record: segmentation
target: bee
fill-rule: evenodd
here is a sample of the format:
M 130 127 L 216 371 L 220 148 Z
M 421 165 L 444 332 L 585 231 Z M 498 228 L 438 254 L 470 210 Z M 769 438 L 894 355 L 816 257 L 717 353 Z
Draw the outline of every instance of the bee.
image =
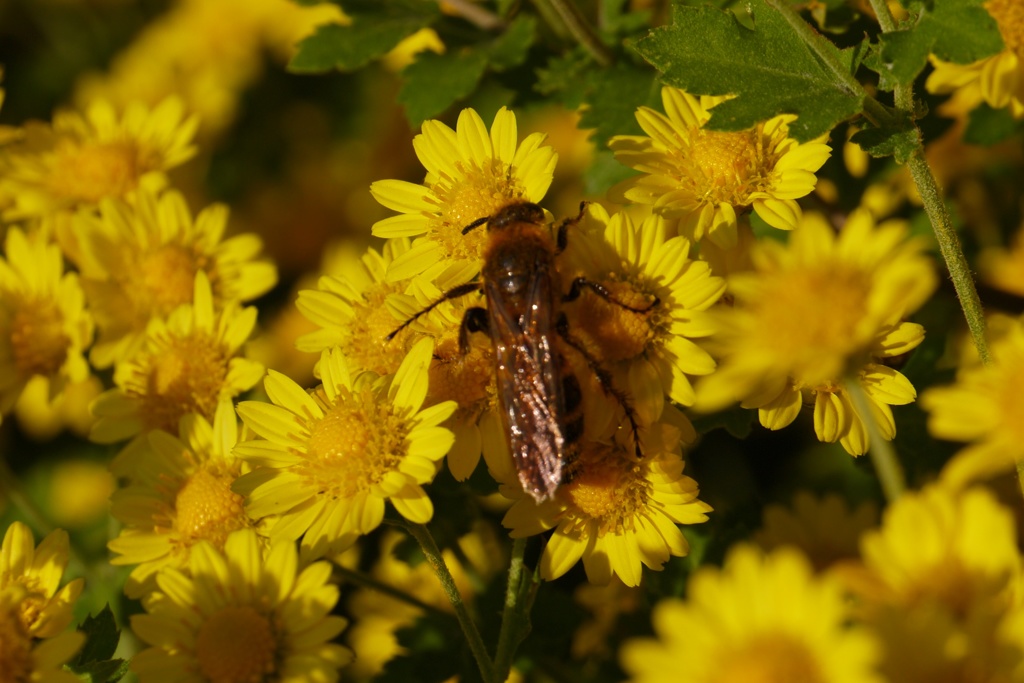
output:
M 469 349 L 469 335 L 477 331 L 488 334 L 493 343 L 500 412 L 513 458 L 523 488 L 539 503 L 552 498 L 566 475 L 570 451 L 583 432 L 582 391 L 558 347 L 558 337 L 577 349 L 596 373 L 602 386 L 622 403 L 635 434 L 638 427 L 626 397 L 612 388 L 609 377 L 569 334 L 566 319 L 559 308 L 562 301 L 577 297 L 582 287 L 589 287 L 604 297 L 609 295 L 600 285 L 581 278 L 574 280 L 569 294 L 562 296 L 555 257 L 565 248 L 568 227 L 580 218 L 564 220 L 553 239 L 542 208 L 530 202 L 515 202 L 464 227 L 463 235 L 485 223 L 489 234 L 479 280 L 450 289 L 388 336 L 389 340 L 407 326 L 442 302 L 477 292 L 483 292 L 488 306 L 467 308 L 460 327 L 459 344 L 464 354 Z

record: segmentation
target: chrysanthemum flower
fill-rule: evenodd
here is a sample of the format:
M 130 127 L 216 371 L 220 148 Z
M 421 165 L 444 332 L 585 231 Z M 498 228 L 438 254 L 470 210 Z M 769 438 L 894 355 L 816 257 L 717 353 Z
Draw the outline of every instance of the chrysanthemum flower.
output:
M 456 409 L 453 401 L 421 409 L 427 393 L 428 373 L 433 344 L 425 339 L 413 346 L 393 378 L 367 373 L 352 378 L 343 355 L 337 349 L 323 352 L 319 367 L 323 384 L 310 394 L 283 375 L 270 370 L 264 385 L 272 404 L 250 401 L 241 403 L 237 410 L 247 426 L 263 439 L 240 443 L 234 452 L 257 469 L 239 479 L 234 489 L 248 497 L 248 514 L 257 519 L 273 515 L 279 516 L 268 531 L 273 538 L 302 539 L 303 555 L 318 557 L 342 551 L 362 535 L 373 531 L 383 520 L 385 500 L 389 500 L 403 517 L 414 523 L 425 523 L 433 516 L 433 506 L 422 485 L 431 482 L 453 439 L 451 432 L 439 426 Z
M 936 94 L 955 93 L 949 107 L 959 113 L 965 113 L 975 108 L 983 102 L 995 109 L 1009 108 L 1015 118 L 1024 117 L 1024 6 L 1017 0 L 987 0 L 983 5 L 997 22 L 1005 47 L 1001 52 L 973 63 L 964 65 L 945 62 L 931 55 L 931 62 L 935 68 L 924 85 L 928 91 Z
M 755 535 L 753 540 L 768 552 L 784 545 L 793 545 L 804 553 L 817 570 L 824 570 L 839 561 L 859 557 L 859 545 L 862 534 L 877 524 L 878 512 L 876 505 L 870 501 L 862 503 L 852 510 L 840 496 L 832 493 L 820 498 L 806 491 L 799 491 L 793 499 L 792 509 L 778 505 L 769 505 L 763 511 L 763 527 Z
M 319 561 L 300 570 L 295 544 L 284 542 L 274 544 L 264 558 L 257 535 L 249 529 L 231 533 L 221 552 L 207 542 L 198 543 L 190 556 L 188 576 L 173 568 L 156 575 L 160 591 L 145 601 L 147 613 L 132 616 L 132 631 L 151 646 L 134 657 L 131 666 L 141 683 L 218 683 L 226 681 L 260 681 L 264 683 L 334 682 L 338 677 L 338 669 L 352 659 L 352 653 L 342 646 L 330 642 L 348 625 L 345 619 L 330 614 L 339 597 L 338 587 L 329 583 L 331 564 Z
M 352 260 L 338 264 L 337 275 L 327 274 L 319 279 L 316 290 L 301 290 L 295 304 L 303 315 L 321 328 L 298 339 L 296 345 L 299 350 L 318 354 L 329 348 L 338 347 L 355 370 L 369 370 L 382 375 L 395 373 L 408 347 L 410 332 L 404 330 L 389 342 L 386 338 L 405 321 L 393 315 L 386 304 L 388 297 L 403 290 L 404 286 L 386 280 L 385 275 L 390 264 L 409 251 L 409 241 L 405 237 L 387 241 L 381 253 L 371 247 L 358 261 Z
M 1004 674 L 1024 663 L 1024 634 L 1011 623 L 1019 610 L 1022 561 L 1018 548 L 1014 516 L 988 491 L 977 487 L 956 493 L 938 485 L 905 495 L 886 509 L 880 529 L 867 532 L 862 539 L 862 562 L 841 565 L 834 570 L 859 598 L 857 603 L 868 624 L 884 635 L 885 653 L 882 670 L 898 681 L 934 681 L 922 672 L 943 673 L 942 680 L 1018 680 L 1014 677 L 978 676 L 982 670 L 1002 670 Z M 932 653 L 936 660 L 924 661 L 907 653 Z M 1001 656 L 984 661 L 1001 650 L 1010 651 L 1011 659 Z M 945 662 L 945 668 L 935 666 L 936 662 Z
M 477 261 L 486 239 L 486 229 L 463 235 L 461 230 L 475 220 L 493 215 L 497 210 L 515 201 L 540 202 L 551 183 L 557 156 L 550 147 L 542 145 L 545 135 L 533 132 L 519 145 L 515 115 L 503 107 L 496 115 L 489 132 L 478 113 L 471 109 L 462 110 L 454 131 L 439 121 L 429 120 L 423 123 L 421 133 L 414 138 L 413 147 L 428 173 L 422 185 L 396 180 L 383 180 L 371 184 L 371 192 L 378 202 L 401 214 L 378 222 L 373 227 L 373 234 L 380 237 L 418 237 L 410 251 L 398 258 L 388 268 L 387 279 L 397 281 L 419 274 L 442 259 Z
M 232 301 L 216 312 L 211 287 L 204 272 L 200 270 L 194 278 L 194 303 L 180 306 L 165 321 L 156 318 L 150 323 L 143 348 L 130 360 L 117 366 L 114 375 L 116 387 L 105 392 L 96 399 L 92 408 L 97 418 L 89 438 L 99 443 L 114 443 L 157 429 L 177 434 L 180 418 L 192 412 L 211 420 L 221 400 L 229 400 L 254 386 L 265 373 L 262 365 L 239 355 L 255 324 L 258 311 L 253 307 L 243 307 Z
M 204 540 L 221 550 L 230 532 L 254 526 L 252 520 L 245 514 L 243 497 L 230 489 L 242 472 L 242 462 L 231 453 L 238 439 L 237 418 L 231 401 L 221 401 L 211 425 L 204 417 L 193 414 L 182 417 L 178 438 L 162 430 L 149 432 L 146 446 L 121 466 L 133 476 L 132 484 L 115 492 L 111 500 L 111 515 L 123 524 L 120 535 L 107 545 L 117 556 L 110 561 L 115 565 L 136 565 L 124 587 L 129 597 L 137 598 L 154 589 L 153 575 L 168 566 L 186 572 L 190 553 L 196 544 Z
M 18 585 L 0 589 L 0 673 L 4 681 L 40 683 L 80 683 L 80 678 L 62 668 L 80 648 L 85 640 L 84 634 L 74 631 L 67 631 L 41 641 L 34 640 L 31 634 L 24 627 L 20 605 L 24 599 L 25 589 Z
M 204 209 L 193 219 L 182 195 L 173 190 L 159 196 L 141 191 L 134 202 L 106 201 L 101 204 L 99 216 L 84 212 L 75 217 L 74 228 L 80 247 L 78 265 L 82 272 L 82 283 L 99 329 L 99 337 L 89 357 L 95 366 L 103 368 L 130 357 L 138 348 L 150 320 L 167 316 L 179 305 L 192 302 L 194 281 L 198 272 L 203 271 L 210 281 L 217 309 L 232 300 L 246 302 L 267 292 L 276 282 L 276 268 L 268 261 L 256 259 L 262 244 L 255 234 L 243 234 L 223 240 L 228 214 L 226 206 L 216 204 Z
M 198 123 L 194 117 L 187 117 L 180 100 L 171 97 L 151 109 L 137 101 L 129 105 L 119 114 L 107 100 L 94 100 L 84 113 L 65 111 L 55 113 L 52 125 L 32 123 L 25 126 L 23 142 L 6 149 L 0 157 L 0 191 L 13 197 L 14 205 L 5 211 L 4 218 L 17 219 L 84 207 L 94 207 L 103 199 L 126 198 L 142 186 L 157 189 L 166 183 L 164 172 L 184 162 L 196 153 L 192 141 Z
M 495 473 L 504 484 L 501 492 L 516 501 L 502 520 L 513 538 L 526 537 L 555 529 L 547 543 L 539 565 L 544 580 L 553 580 L 563 575 L 582 559 L 587 576 L 592 583 L 606 584 L 616 575 L 627 586 L 640 585 L 642 565 L 658 571 L 671 556 L 681 557 L 689 553 L 689 544 L 677 525 L 704 522 L 711 507 L 698 499 L 698 483 L 683 474 L 684 462 L 679 454 L 680 430 L 666 423 L 656 423 L 645 440 L 644 458 L 638 459 L 631 444 L 584 440 L 571 461 L 569 479 L 558 488 L 553 498 L 538 505 L 517 482 L 509 485 L 515 474 Z
M 947 440 L 971 442 L 970 446 L 958 452 L 942 471 L 942 480 L 953 486 L 961 486 L 975 479 L 990 476 L 1009 469 L 1024 458 L 1024 404 L 1021 400 L 1021 383 L 1024 379 L 1024 323 L 1017 320 L 990 344 L 991 363 L 987 365 L 976 364 L 963 367 L 958 374 L 956 383 L 948 386 L 931 388 L 922 396 L 921 405 L 929 412 L 928 429 L 933 436 Z
M 636 683 L 682 682 L 689 683 L 749 683 L 753 681 L 800 681 L 806 683 L 882 683 L 873 670 L 879 644 L 862 629 L 848 625 L 848 610 L 841 584 L 828 577 L 815 578 L 808 560 L 790 547 L 765 555 L 750 545 L 739 545 L 730 552 L 723 568 L 701 568 L 690 580 L 686 601 L 664 599 L 655 606 L 652 618 L 657 639 L 639 639 L 626 642 L 619 655 L 622 665 Z
M 17 587 L 22 591 L 17 601 L 8 605 L 17 615 L 25 632 L 29 637 L 46 638 L 54 637 L 64 631 L 72 621 L 74 603 L 83 589 L 84 579 L 75 579 L 61 588 L 60 584 L 69 558 L 69 539 L 66 532 L 60 529 L 50 532 L 36 548 L 32 533 L 26 525 L 16 521 L 7 528 L 0 551 L 0 594 Z
M 34 377 L 44 377 L 49 383 L 49 399 L 56 397 L 67 383 L 83 381 L 91 374 L 83 354 L 93 338 L 93 321 L 84 307 L 85 300 L 76 274 L 64 272 L 64 264 L 59 247 L 39 239 L 28 238 L 19 228 L 13 227 L 8 231 L 5 243 L 5 258 L 0 257 L 0 417 L 11 410 L 27 383 Z
M 663 87 L 661 96 L 666 115 L 642 106 L 635 116 L 648 136 L 616 136 L 608 143 L 618 160 L 643 174 L 623 182 L 611 191 L 629 201 L 651 205 L 654 212 L 669 218 L 681 218 L 680 232 L 696 243 L 706 237 L 723 248 L 729 248 L 736 243 L 737 214 L 752 208 L 768 225 L 790 231 L 797 226 L 802 211 L 795 200 L 808 194 L 814 189 L 817 171 L 830 155 L 831 149 L 823 142 L 813 141 L 801 144 L 789 136 L 788 124 L 796 118 L 791 115 L 779 115 L 746 131 L 726 132 L 705 130 L 704 125 L 711 116 L 710 109 L 725 100 L 720 97 L 695 97 L 676 88 Z
M 883 437 L 891 440 L 896 432 L 890 406 L 910 403 L 917 397 L 914 388 L 902 374 L 884 364 L 885 359 L 908 353 L 924 339 L 922 326 L 902 321 L 925 301 L 937 284 L 934 269 L 922 239 L 908 239 L 906 225 L 893 221 L 876 226 L 868 213 L 863 210 L 852 213 L 838 236 L 820 215 L 808 215 L 786 245 L 773 241 L 761 241 L 752 254 L 755 271 L 733 275 L 728 282 L 736 307 L 719 313 L 720 334 L 713 338 L 712 352 L 721 358 L 720 368 L 698 385 L 698 410 L 717 410 L 738 399 L 745 408 L 758 408 L 761 424 L 770 429 L 782 429 L 795 419 L 805 401 L 814 403 L 814 429 L 821 442 L 839 442 L 853 456 L 865 453 L 868 445 L 865 420 L 873 419 Z M 869 399 L 872 416 L 859 415 L 852 402 L 847 383 L 857 381 Z
M 690 241 L 674 235 L 674 226 L 658 215 L 649 216 L 639 226 L 623 211 L 609 218 L 604 210 L 592 204 L 589 210 L 598 225 L 604 224 L 604 229 L 571 232 L 561 268 L 564 278 L 582 276 L 606 289 L 614 302 L 585 287 L 577 300 L 565 306 L 572 336 L 605 368 L 613 372 L 645 422 L 651 423 L 660 417 L 666 394 L 679 405 L 692 406 L 695 397 L 689 376 L 710 374 L 716 366 L 710 355 L 692 340 L 710 335 L 714 329 L 711 318 L 705 313 L 725 291 L 725 280 L 712 276 L 707 263 L 689 259 Z M 651 308 L 641 313 L 624 307 L 639 309 Z

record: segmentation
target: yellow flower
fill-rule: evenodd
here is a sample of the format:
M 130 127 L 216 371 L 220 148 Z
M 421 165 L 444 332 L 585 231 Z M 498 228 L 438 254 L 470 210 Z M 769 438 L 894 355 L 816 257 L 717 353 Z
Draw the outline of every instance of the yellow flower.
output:
M 611 191 L 629 201 L 653 206 L 653 211 L 668 218 L 681 218 L 680 232 L 696 243 L 706 238 L 724 248 L 734 247 L 737 237 L 737 214 L 752 208 L 768 224 L 778 229 L 791 230 L 797 226 L 802 211 L 795 200 L 808 194 L 814 189 L 817 171 L 830 155 L 831 149 L 823 142 L 815 141 L 800 144 L 788 136 L 788 124 L 796 118 L 790 115 L 779 115 L 746 131 L 728 132 L 705 130 L 704 125 L 711 116 L 710 110 L 725 98 L 703 96 L 699 99 L 676 88 L 663 87 L 661 96 L 666 115 L 642 106 L 635 116 L 647 136 L 616 136 L 608 143 L 618 160 L 643 174 L 623 182 Z
M 262 243 L 255 234 L 243 234 L 222 240 L 228 215 L 226 206 L 215 204 L 202 211 L 193 219 L 182 195 L 174 190 L 158 196 L 147 192 L 140 192 L 134 203 L 107 200 L 101 204 L 99 216 L 83 212 L 74 219 L 74 229 L 81 247 L 78 265 L 83 275 L 82 284 L 97 321 L 100 335 L 89 357 L 95 366 L 103 368 L 130 357 L 137 350 L 151 319 L 166 317 L 180 305 L 193 302 L 195 275 L 202 270 L 211 284 L 215 307 L 220 308 L 231 300 L 249 301 L 268 291 L 276 283 L 276 270 L 271 262 L 256 259 Z
M 765 556 L 750 545 L 738 545 L 730 552 L 722 569 L 708 567 L 700 569 L 689 582 L 686 601 L 664 600 L 656 605 L 652 617 L 656 638 L 627 641 L 619 654 L 623 667 L 636 683 L 746 683 L 757 682 L 844 683 L 880 683 L 884 681 L 872 671 L 878 652 L 877 642 L 861 628 L 850 626 L 847 604 L 840 584 L 834 578 L 813 576 L 811 566 L 801 554 L 787 547 Z
M 792 510 L 780 505 L 769 505 L 763 511 L 763 528 L 754 535 L 754 541 L 768 552 L 784 545 L 793 545 L 805 554 L 817 570 L 823 570 L 841 560 L 857 558 L 859 554 L 859 545 L 862 533 L 876 525 L 878 517 L 877 508 L 872 501 L 862 503 L 852 510 L 841 497 L 833 493 L 819 498 L 806 491 L 799 491 L 793 499 Z
M 11 410 L 29 381 L 36 376 L 49 381 L 49 396 L 51 400 L 60 394 L 66 384 L 85 381 L 91 372 L 82 354 L 92 341 L 93 331 L 92 319 L 84 308 L 84 298 L 77 275 L 65 272 L 60 248 L 43 240 L 27 237 L 19 228 L 13 227 L 8 231 L 5 243 L 5 258 L 0 257 L 0 418 Z
M 995 246 L 986 247 L 979 254 L 977 258 L 977 267 L 980 279 L 987 284 L 998 289 L 1019 296 L 1024 296 L 1024 230 L 1018 229 L 1009 247 Z
M 908 239 L 905 224 L 893 221 L 876 226 L 868 213 L 862 210 L 852 213 L 837 236 L 821 215 L 808 215 L 786 245 L 768 239 L 759 243 L 752 254 L 755 271 L 730 276 L 729 285 L 736 307 L 721 311 L 718 323 L 722 331 L 711 350 L 721 358 L 719 369 L 698 386 L 698 410 L 717 410 L 738 399 L 745 408 L 758 408 L 761 425 L 778 430 L 793 422 L 805 402 L 814 402 L 814 430 L 821 442 L 839 442 L 852 455 L 862 455 L 868 447 L 865 419 L 873 419 L 886 440 L 896 435 L 890 406 L 911 403 L 917 394 L 904 375 L 884 364 L 884 360 L 907 353 L 924 340 L 922 326 L 902 321 L 925 301 L 937 284 L 934 269 L 921 239 Z M 852 404 L 847 383 L 856 381 L 868 397 L 872 416 L 860 415 Z
M 264 683 L 337 680 L 338 670 L 352 659 L 351 651 L 330 641 L 346 627 L 346 619 L 329 614 L 339 598 L 338 588 L 330 583 L 331 565 L 326 562 L 316 562 L 300 570 L 295 545 L 287 542 L 276 543 L 264 557 L 256 533 L 246 529 L 230 535 L 221 552 L 205 541 L 195 545 L 189 561 L 190 576 L 171 568 L 156 576 L 160 591 L 143 602 L 147 613 L 132 616 L 132 631 L 151 646 L 134 657 L 131 666 L 141 683 L 220 683 L 226 681 L 260 681 Z
M 346 549 L 361 535 L 372 532 L 383 520 L 385 500 L 390 500 L 401 515 L 413 523 L 425 523 L 433 516 L 433 506 L 422 485 L 433 480 L 439 463 L 453 442 L 452 432 L 439 426 L 457 407 L 450 401 L 421 410 L 427 391 L 428 372 L 433 346 L 428 339 L 415 344 L 393 377 L 380 377 L 368 372 L 352 378 L 340 350 L 324 351 L 319 365 L 323 384 L 310 394 L 283 375 L 270 370 L 264 385 L 271 404 L 252 401 L 242 402 L 237 409 L 248 428 L 264 439 L 241 443 L 234 452 L 257 469 L 239 479 L 234 489 L 248 497 L 248 513 L 255 518 L 279 516 L 269 530 L 272 538 L 301 539 L 304 556 L 319 557 Z
M 42 376 L 36 376 L 27 383 L 13 411 L 21 430 L 32 440 L 38 442 L 50 441 L 66 429 L 78 437 L 86 439 L 95 420 L 89 409 L 92 402 L 104 389 L 102 381 L 93 373 L 80 382 L 65 383 L 62 394 L 50 400 L 51 382 Z
M 23 142 L 6 148 L 0 156 L 0 191 L 14 198 L 14 205 L 4 212 L 4 218 L 11 220 L 98 205 L 102 200 L 127 198 L 140 188 L 158 189 L 166 183 L 164 172 L 184 162 L 196 152 L 192 142 L 197 124 L 195 117 L 186 117 L 181 101 L 172 96 L 151 109 L 138 102 L 131 103 L 119 114 L 110 102 L 98 98 L 84 112 L 64 111 L 55 114 L 52 124 L 32 123 L 25 126 Z
M 946 111 L 965 113 L 977 107 L 983 102 L 995 109 L 1009 108 L 1015 118 L 1024 117 L 1024 8 L 1019 0 L 988 0 L 984 4 L 985 8 L 996 21 L 1005 45 L 1002 51 L 990 57 L 965 65 L 945 62 L 933 56 L 929 57 L 935 68 L 924 85 L 929 92 L 939 94 L 954 93 L 954 97 L 946 107 Z
M 50 532 L 36 548 L 32 533 L 26 525 L 16 521 L 7 528 L 0 551 L 0 593 L 5 594 L 13 588 L 21 589 L 17 601 L 7 604 L 16 614 L 25 633 L 30 637 L 51 638 L 63 632 L 71 622 L 73 605 L 83 588 L 84 579 L 76 579 L 59 588 L 69 556 L 69 540 L 66 532 L 60 529 Z
M 698 499 L 698 483 L 683 474 L 684 463 L 679 452 L 681 429 L 662 421 L 654 425 L 642 441 L 645 446 L 644 457 L 638 460 L 632 444 L 584 440 L 571 462 L 567 479 L 557 490 L 553 498 L 538 505 L 517 483 L 503 486 L 501 492 L 517 501 L 502 519 L 514 539 L 526 537 L 555 529 L 545 547 L 540 564 L 542 579 L 553 580 L 563 575 L 582 559 L 587 576 L 592 583 L 606 584 L 616 575 L 627 586 L 640 585 L 642 565 L 659 571 L 669 558 L 685 556 L 689 551 L 689 544 L 677 525 L 704 522 L 711 507 Z M 501 482 L 515 481 L 515 473 L 495 472 Z
M 489 132 L 479 115 L 472 109 L 463 109 L 454 131 L 439 121 L 429 120 L 423 123 L 421 133 L 414 138 L 413 147 L 428 173 L 422 185 L 396 180 L 377 181 L 370 186 L 376 201 L 401 214 L 378 222 L 373 227 L 373 235 L 386 238 L 419 236 L 412 249 L 388 265 L 387 280 L 398 281 L 420 273 L 443 259 L 467 260 L 476 265 L 487 238 L 487 230 L 477 230 L 463 236 L 462 229 L 474 221 L 492 215 L 499 209 L 515 201 L 540 202 L 551 183 L 557 156 L 548 146 L 541 146 L 546 136 L 534 132 L 519 144 L 515 115 L 503 107 L 496 115 Z
M 145 337 L 145 345 L 132 359 L 117 366 L 114 375 L 116 387 L 101 394 L 91 407 L 97 418 L 89 437 L 99 443 L 114 443 L 133 437 L 137 437 L 112 465 L 115 472 L 121 472 L 124 460 L 130 452 L 141 445 L 141 436 L 156 428 L 176 434 L 181 417 L 194 412 L 211 421 L 220 401 L 231 399 L 254 386 L 264 374 L 264 367 L 257 362 L 238 356 L 256 324 L 257 310 L 253 307 L 242 307 L 235 301 L 216 312 L 211 287 L 203 271 L 195 274 L 193 303 L 181 306 L 164 321 L 154 318 Z
M 330 273 L 320 278 L 316 290 L 301 290 L 295 305 L 302 314 L 321 329 L 298 338 L 296 345 L 299 350 L 318 354 L 329 348 L 338 347 L 355 370 L 369 370 L 381 375 L 395 373 L 407 349 L 410 332 L 405 330 L 389 342 L 386 337 L 398 328 L 406 318 L 397 318 L 386 303 L 389 296 L 401 291 L 401 287 L 385 279 L 388 266 L 410 249 L 407 237 L 387 241 L 381 253 L 371 247 L 360 259 L 347 259 L 334 267 L 337 275 Z
M 132 484 L 115 492 L 111 500 L 111 515 L 123 524 L 120 534 L 107 545 L 117 556 L 110 561 L 115 565 L 137 565 L 127 580 L 125 591 L 129 597 L 138 598 L 155 588 L 154 575 L 168 566 L 185 572 L 193 547 L 203 540 L 220 550 L 231 532 L 254 525 L 245 513 L 243 497 L 230 489 L 242 472 L 242 462 L 231 453 L 238 439 L 237 420 L 232 402 L 225 400 L 219 404 L 212 425 L 200 415 L 191 414 L 182 418 L 178 438 L 162 430 L 150 431 L 144 448 L 133 454 L 131 461 L 122 463 L 122 469 L 132 475 Z
M 705 313 L 725 291 L 725 280 L 712 276 L 707 263 L 689 259 L 690 241 L 673 235 L 675 226 L 656 214 L 637 225 L 624 211 L 610 217 L 602 208 L 592 204 L 589 211 L 599 229 L 571 231 L 561 267 L 564 276 L 583 277 L 608 291 L 612 302 L 589 288 L 582 288 L 579 299 L 565 305 L 571 334 L 601 366 L 616 375 L 616 385 L 632 398 L 633 406 L 646 424 L 659 419 L 666 395 L 684 407 L 694 404 L 694 393 L 689 376 L 710 374 L 716 366 L 710 355 L 691 340 L 712 334 L 712 319 Z M 624 306 L 650 310 L 638 313 Z
M 926 674 L 942 672 L 941 680 L 1021 680 L 1017 677 L 978 676 L 984 669 L 1012 669 L 1024 663 L 1024 635 L 1013 623 L 1021 609 L 1020 585 L 1022 564 L 1013 514 L 999 503 L 989 491 L 977 487 L 954 493 L 939 485 L 906 494 L 884 511 L 882 528 L 867 532 L 862 539 L 862 561 L 834 569 L 853 591 L 868 624 L 884 635 L 885 653 L 882 670 L 896 681 L 934 681 Z M 1011 660 L 1004 655 L 989 657 L 1000 650 L 1009 651 Z
M 19 586 L 0 589 L 0 674 L 5 682 L 20 683 L 80 683 L 82 679 L 61 668 L 80 648 L 85 640 L 84 634 L 73 631 L 61 633 L 41 641 L 36 641 L 25 629 L 21 618 L 19 606 L 24 597 L 25 590 Z
M 928 428 L 933 436 L 946 440 L 971 442 L 970 446 L 957 453 L 942 471 L 942 480 L 952 486 L 962 486 L 975 479 L 990 476 L 1010 469 L 1024 457 L 1024 404 L 1021 400 L 1020 383 L 1024 376 L 1024 324 L 1018 319 L 1001 335 L 992 340 L 990 347 L 992 362 L 988 365 L 971 365 L 961 368 L 953 385 L 929 389 L 922 397 L 921 404 L 929 413 Z

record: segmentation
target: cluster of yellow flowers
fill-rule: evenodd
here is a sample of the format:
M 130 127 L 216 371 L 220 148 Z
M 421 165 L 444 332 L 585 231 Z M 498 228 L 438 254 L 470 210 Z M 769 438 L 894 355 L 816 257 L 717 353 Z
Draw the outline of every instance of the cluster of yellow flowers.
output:
M 454 128 L 428 120 L 411 144 L 425 172 L 423 183 L 380 179 L 369 190 L 393 215 L 371 226 L 384 245 L 349 259 L 297 296 L 296 307 L 317 328 L 296 340 L 298 349 L 319 356 L 312 389 L 248 356 L 259 318 L 253 302 L 277 285 L 277 271 L 255 234 L 228 235 L 228 209 L 216 203 L 195 213 L 168 173 L 195 155 L 201 101 L 207 132 L 226 124 L 259 46 L 278 43 L 309 25 L 269 2 L 218 8 L 253 24 L 241 29 L 258 47 L 223 42 L 225 54 L 205 79 L 182 76 L 190 92 L 123 104 L 95 81 L 86 107 L 0 134 L 0 210 L 7 227 L 0 264 L 0 419 L 18 409 L 31 382 L 44 382 L 51 402 L 85 384 L 91 387 L 91 441 L 116 447 L 109 467 L 120 480 L 110 506 L 120 530 L 109 543 L 113 564 L 131 567 L 123 590 L 143 606 L 129 623 L 143 646 L 130 665 L 142 681 L 297 681 L 371 678 L 400 649 L 393 633 L 425 610 L 450 608 L 425 564 L 414 569 L 394 556 L 401 535 L 390 531 L 363 541 L 386 521 L 412 531 L 443 515 L 429 489 L 445 463 L 454 481 L 487 480 L 479 506 L 501 516 L 504 533 L 482 521 L 439 557 L 466 599 L 503 568 L 508 548 L 500 541 L 546 535 L 537 575 L 552 582 L 581 564 L 595 621 L 580 631 L 574 653 L 594 652 L 621 612 L 634 610 L 644 574 L 692 551 L 684 528 L 710 519 L 684 452 L 700 438 L 691 418 L 732 408 L 756 409 L 761 426 L 786 429 L 808 408 L 815 437 L 858 457 L 896 438 L 893 408 L 915 402 L 918 391 L 896 367 L 924 340 L 925 328 L 908 320 L 927 303 L 939 284 L 928 241 L 866 201 L 852 212 L 804 213 L 798 201 L 812 194 L 831 149 L 823 139 L 800 143 L 788 134 L 794 117 L 783 114 L 743 132 L 717 132 L 704 127 L 721 99 L 662 88 L 662 112 L 643 106 L 635 116 L 645 134 L 616 136 L 609 145 L 617 160 L 638 172 L 566 224 L 567 244 L 556 253 L 559 295 L 581 277 L 593 285 L 559 303 L 568 331 L 560 350 L 582 387 L 583 429 L 566 478 L 552 497 L 538 504 L 520 485 L 500 414 L 501 381 L 491 340 L 460 328 L 468 309 L 487 304 L 482 295 L 444 296 L 479 279 L 488 233 L 464 229 L 515 202 L 541 203 L 552 182 L 558 156 L 540 132 L 521 138 L 514 113 L 502 107 L 489 126 L 474 109 L 463 109 Z M 628 640 L 618 657 L 633 681 L 793 681 L 851 683 L 1024 680 L 1024 565 L 1013 514 L 982 481 L 1024 462 L 1024 325 L 1012 320 L 992 346 L 993 362 L 964 361 L 954 384 L 923 393 L 932 437 L 973 443 L 953 457 L 933 484 L 892 501 L 879 520 L 870 504 L 851 511 L 839 499 L 799 495 L 792 510 L 768 508 L 761 532 L 729 549 L 721 568 L 702 566 L 689 579 L 686 599 L 665 599 L 653 609 L 654 637 Z M 84 638 L 69 629 L 82 578 L 60 585 L 69 560 L 68 534 L 54 530 L 37 547 L 28 526 L 16 522 L 7 529 L 0 555 L 0 681 L 78 681 L 63 668 Z M 1024 115 L 1019 44 L 1007 38 L 1008 53 L 967 69 L 938 63 L 928 87 Z M 361 551 L 376 560 L 372 580 L 416 596 L 412 606 L 363 590 L 354 595 L 348 611 L 357 619 L 343 647 L 338 584 Z M 191 57 L 172 16 L 143 39 L 171 47 L 159 69 L 177 72 Z M 113 81 L 135 92 L 131 73 L 145 73 L 127 52 Z M 994 17 L 1019 11 L 1012 1 L 989 0 Z M 176 14 L 214 11 L 188 0 Z

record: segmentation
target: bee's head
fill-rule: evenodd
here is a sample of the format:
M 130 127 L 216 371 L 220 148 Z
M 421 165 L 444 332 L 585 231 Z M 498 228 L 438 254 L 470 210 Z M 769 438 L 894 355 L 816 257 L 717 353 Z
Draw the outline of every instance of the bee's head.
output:
M 529 202 L 517 202 L 505 206 L 489 217 L 480 218 L 464 228 L 462 232 L 466 234 L 473 229 L 486 223 L 489 230 L 499 230 L 517 223 L 527 223 L 542 226 L 545 222 L 544 210 L 536 204 Z

